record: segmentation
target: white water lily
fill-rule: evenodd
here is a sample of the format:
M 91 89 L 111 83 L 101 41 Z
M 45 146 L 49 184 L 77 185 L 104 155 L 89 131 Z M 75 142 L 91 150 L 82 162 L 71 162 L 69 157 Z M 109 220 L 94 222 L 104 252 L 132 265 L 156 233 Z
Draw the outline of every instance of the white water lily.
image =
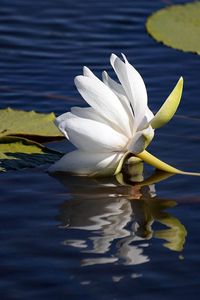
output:
M 105 70 L 102 76 L 103 81 L 99 80 L 87 67 L 83 67 L 83 75 L 75 77 L 75 84 L 78 90 L 81 95 L 90 106 L 85 108 L 73 107 L 70 112 L 64 113 L 56 119 L 57 126 L 70 142 L 76 146 L 77 150 L 64 155 L 60 160 L 50 167 L 49 172 L 69 172 L 80 175 L 87 175 L 91 176 L 100 175 L 112 175 L 118 173 L 121 169 L 122 163 L 126 157 L 127 153 L 131 153 L 139 158 L 165 170 L 167 165 L 169 172 L 176 173 L 180 173 L 180 171 L 163 163 L 151 155 L 145 150 L 151 141 L 154 135 L 154 129 L 160 127 L 170 120 L 174 114 L 179 104 L 182 95 L 183 79 L 181 78 L 172 92 L 164 104 L 155 116 L 148 107 L 147 102 L 147 91 L 143 79 L 135 68 L 129 63 L 123 54 L 124 61 L 112 53 L 110 61 L 113 68 L 118 78 L 119 83 L 111 79 Z

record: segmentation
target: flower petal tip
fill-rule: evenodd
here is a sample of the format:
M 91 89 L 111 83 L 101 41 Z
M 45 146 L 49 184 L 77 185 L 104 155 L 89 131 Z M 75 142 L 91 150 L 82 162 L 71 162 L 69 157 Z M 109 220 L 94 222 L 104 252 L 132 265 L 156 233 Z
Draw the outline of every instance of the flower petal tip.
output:
M 94 75 L 94 74 L 88 67 L 84 66 L 83 69 L 83 73 L 84 77 L 95 78 L 97 77 Z
M 79 75 L 74 78 L 74 83 L 76 86 L 78 90 L 83 87 L 85 80 L 86 82 L 90 79 L 89 78 L 88 76 Z
M 121 55 L 123 58 L 125 63 L 128 63 L 128 61 L 125 54 L 123 53 L 121 53 Z
M 90 69 L 88 67 L 84 66 L 83 67 L 83 75 L 86 76 L 85 73 L 88 73 L 86 72 Z
M 118 58 L 113 52 L 110 57 L 110 61 L 111 65 L 115 62 L 114 61 Z
M 108 78 L 108 73 L 104 70 L 102 73 L 102 79 L 104 80 Z

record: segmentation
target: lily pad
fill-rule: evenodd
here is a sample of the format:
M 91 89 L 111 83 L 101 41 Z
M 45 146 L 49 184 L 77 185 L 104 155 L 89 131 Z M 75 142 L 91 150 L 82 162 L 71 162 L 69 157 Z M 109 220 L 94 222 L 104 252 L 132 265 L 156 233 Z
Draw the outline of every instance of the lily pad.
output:
M 1 119 L 0 128 L 0 137 L 7 136 L 20 136 L 32 139 L 38 141 L 52 140 L 58 138 L 62 138 L 63 134 L 59 131 L 54 123 L 55 117 L 54 113 L 46 114 L 38 113 L 34 111 L 29 111 L 14 110 L 10 108 L 0 110 L 0 121 Z
M 195 53 L 200 54 L 200 2 L 194 2 L 181 5 L 173 5 L 164 9 L 162 9 L 156 12 L 147 19 L 146 26 L 148 33 L 155 39 L 159 42 L 161 42 L 168 46 L 181 50 Z
M 40 144 L 21 137 L 6 136 L 0 138 L 0 171 L 17 170 L 24 168 L 33 167 L 39 166 L 46 163 L 52 163 L 61 158 L 63 154 L 59 152 L 50 149 Z

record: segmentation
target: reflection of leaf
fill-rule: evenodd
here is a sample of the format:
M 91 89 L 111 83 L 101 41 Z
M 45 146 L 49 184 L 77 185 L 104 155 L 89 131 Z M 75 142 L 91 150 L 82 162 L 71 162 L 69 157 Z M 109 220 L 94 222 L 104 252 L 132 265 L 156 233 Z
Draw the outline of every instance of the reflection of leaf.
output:
M 148 31 L 157 41 L 162 42 L 166 45 L 177 49 L 189 52 L 194 52 L 200 54 L 200 6 L 200 2 L 196 2 L 183 5 L 174 5 L 165 9 L 161 9 L 148 18 L 146 25 Z
M 58 159 L 62 156 L 62 154 L 47 148 L 40 144 L 26 139 L 24 138 L 7 136 L 0 138 L 0 171 L 13 170 L 19 169 L 27 167 L 33 167 L 47 163 L 53 162 Z
M 185 243 L 185 239 L 187 235 L 187 232 L 183 224 L 176 218 L 170 214 L 164 211 L 167 209 L 172 207 L 176 205 L 176 202 L 171 200 L 160 200 L 155 198 L 153 199 L 145 199 L 138 204 L 136 201 L 135 205 L 135 210 L 138 205 L 140 208 L 140 210 L 137 208 L 139 224 L 143 227 L 148 229 L 148 231 L 151 231 L 151 224 L 153 220 L 162 224 L 168 227 L 162 230 L 158 230 L 154 231 L 154 237 L 167 241 L 163 245 L 167 248 L 174 251 L 182 251 Z
M 184 246 L 185 240 L 186 235 L 187 237 L 187 232 L 185 228 L 180 222 L 179 220 L 173 217 L 168 214 L 165 214 L 167 215 L 158 221 L 168 227 L 170 228 L 168 229 L 156 231 L 155 231 L 154 235 L 156 238 L 163 239 L 167 242 L 163 244 L 165 245 L 164 246 L 169 249 L 175 251 L 182 251 Z
M 55 117 L 54 113 L 46 114 L 37 113 L 33 111 L 28 112 L 26 111 L 15 110 L 9 108 L 0 110 L 0 121 L 1 119 L 0 127 L 0 137 L 9 135 L 20 136 L 28 137 L 35 140 L 39 137 L 54 139 L 57 137 L 63 137 L 62 133 L 58 130 L 54 123 Z

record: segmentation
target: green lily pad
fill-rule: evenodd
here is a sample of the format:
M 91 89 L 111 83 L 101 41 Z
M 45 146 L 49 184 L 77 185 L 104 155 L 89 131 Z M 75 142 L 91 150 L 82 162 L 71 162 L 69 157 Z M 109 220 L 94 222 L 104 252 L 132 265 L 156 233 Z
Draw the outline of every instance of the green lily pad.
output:
M 20 136 L 32 139 L 38 141 L 52 140 L 54 139 L 63 137 L 63 134 L 59 131 L 54 123 L 55 117 L 54 113 L 47 114 L 37 113 L 34 111 L 26 111 L 14 110 L 10 108 L 0 110 L 0 137 L 7 136 Z
M 52 163 L 61 158 L 63 154 L 59 152 L 50 149 L 40 144 L 21 137 L 6 136 L 0 138 L 0 171 L 17 170 L 24 168 L 33 167 L 39 166 L 46 163 Z
M 176 49 L 195 53 L 200 54 L 200 2 L 195 2 L 181 5 L 173 5 L 164 9 L 162 9 L 156 12 L 147 19 L 146 26 L 148 33 L 155 39 L 159 42 L 161 42 L 168 46 L 172 47 Z

